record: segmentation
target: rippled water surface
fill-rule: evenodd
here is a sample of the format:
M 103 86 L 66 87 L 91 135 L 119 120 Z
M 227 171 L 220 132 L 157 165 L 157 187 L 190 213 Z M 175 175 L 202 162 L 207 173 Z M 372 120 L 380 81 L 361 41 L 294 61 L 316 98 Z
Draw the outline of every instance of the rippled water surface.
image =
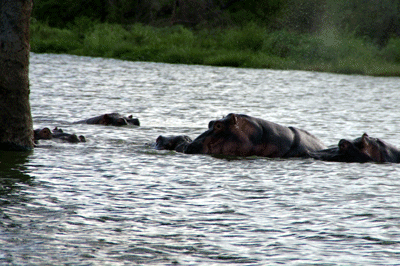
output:
M 2 180 L 0 219 L 0 264 L 23 265 L 134 265 L 180 265 L 277 265 L 394 265 L 400 263 L 400 164 L 348 163 L 330 163 L 310 159 L 222 158 L 153 150 L 149 145 L 160 135 L 186 134 L 194 138 L 206 129 L 209 121 L 233 112 L 246 114 L 289 126 L 294 126 L 308 130 L 329 145 L 337 144 L 341 138 L 353 139 L 365 132 L 400 147 L 400 79 L 292 71 L 258 70 L 133 62 L 62 55 L 32 54 L 30 70 L 32 114 L 35 128 L 59 126 L 67 132 L 85 135 L 88 143 L 72 144 L 41 140 L 39 147 L 23 158 L 15 157 L 20 166 L 2 173 L 10 178 Z M 141 126 L 119 128 L 96 125 L 80 125 L 72 122 L 109 112 L 118 112 L 140 118 Z

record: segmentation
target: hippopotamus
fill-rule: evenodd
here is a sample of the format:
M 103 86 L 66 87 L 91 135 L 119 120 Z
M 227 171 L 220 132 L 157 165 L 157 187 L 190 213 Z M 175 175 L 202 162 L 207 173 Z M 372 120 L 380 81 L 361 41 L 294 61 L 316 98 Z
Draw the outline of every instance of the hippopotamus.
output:
M 53 129 L 52 135 L 54 139 L 58 139 L 72 143 L 85 142 L 86 142 L 85 136 L 81 135 L 79 137 L 75 134 L 64 133 L 63 130 L 56 127 L 57 128 Z
M 185 135 L 172 136 L 166 137 L 165 137 L 161 135 L 157 138 L 156 142 L 155 147 L 158 150 L 174 150 L 178 152 L 184 152 L 184 150 L 187 146 L 188 144 L 192 142 L 191 138 Z
M 108 114 L 105 114 L 91 118 L 75 122 L 76 123 L 96 124 L 109 125 L 116 126 L 133 125 L 140 126 L 140 123 L 138 118 L 133 118 L 133 116 L 131 115 L 127 117 L 122 116 L 118 113 L 112 113 Z
M 80 135 L 79 137 L 75 134 L 64 133 L 62 129 L 57 128 L 57 127 L 52 131 L 51 132 L 49 128 L 46 127 L 42 129 L 38 129 L 34 130 L 34 141 L 36 142 L 41 139 L 59 139 L 63 141 L 66 141 L 71 143 L 86 142 L 86 140 L 84 136 Z
M 52 133 L 50 129 L 46 127 L 42 129 L 38 129 L 34 130 L 34 141 L 36 141 L 42 139 L 52 139 Z
M 318 151 L 311 154 L 311 158 L 312 157 L 316 159 L 328 161 L 345 162 L 374 162 L 383 163 L 385 162 L 400 163 L 400 150 L 392 145 L 385 142 L 377 138 L 370 137 L 366 132 L 362 136 L 351 141 L 345 139 L 341 139 L 338 144 L 338 147 L 335 147 Z
M 219 120 L 214 120 L 209 122 L 209 129 L 188 144 L 184 152 L 190 154 L 213 154 L 217 155 L 248 156 L 258 156 L 274 158 L 305 157 L 309 157 L 311 152 L 321 150 L 327 148 L 318 138 L 304 130 L 293 127 L 287 127 L 261 119 L 242 114 L 234 114 L 232 113 Z

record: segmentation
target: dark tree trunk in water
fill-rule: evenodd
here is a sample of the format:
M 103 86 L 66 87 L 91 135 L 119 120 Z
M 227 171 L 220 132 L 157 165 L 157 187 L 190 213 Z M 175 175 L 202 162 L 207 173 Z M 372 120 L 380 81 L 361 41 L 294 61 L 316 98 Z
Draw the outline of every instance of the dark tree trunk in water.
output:
M 29 40 L 29 24 L 32 8 L 32 0 L 0 0 L 0 150 L 28 150 L 33 148 L 33 139 L 32 120 L 29 99 L 29 53 L 30 49 Z

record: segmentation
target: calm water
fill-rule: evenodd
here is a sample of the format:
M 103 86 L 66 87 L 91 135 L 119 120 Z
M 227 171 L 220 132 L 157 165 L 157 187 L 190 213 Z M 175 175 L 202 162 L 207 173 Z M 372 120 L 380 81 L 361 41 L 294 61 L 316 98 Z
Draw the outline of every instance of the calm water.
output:
M 35 128 L 59 126 L 67 132 L 86 135 L 87 143 L 71 144 L 41 140 L 41 146 L 25 156 L 2 153 L 2 180 L 0 200 L 0 265 L 130 265 L 134 264 L 151 265 L 272 265 L 400 265 L 400 164 L 381 164 L 333 163 L 304 159 L 274 160 L 263 158 L 231 160 L 201 155 L 188 155 L 164 151 L 155 151 L 149 145 L 160 135 L 186 134 L 194 138 L 206 129 L 209 121 L 233 112 L 247 114 L 289 126 L 294 126 L 308 130 L 329 145 L 337 144 L 340 138 L 354 139 L 365 132 L 400 147 L 400 79 L 328 74 L 310 72 L 240 69 L 133 62 L 62 55 L 32 54 L 30 71 L 32 112 Z M 141 120 L 141 126 L 120 128 L 91 125 L 77 125 L 72 122 L 108 112 L 119 112 L 125 115 L 131 114 Z M 7 170 L 7 162 L 16 161 L 20 166 Z

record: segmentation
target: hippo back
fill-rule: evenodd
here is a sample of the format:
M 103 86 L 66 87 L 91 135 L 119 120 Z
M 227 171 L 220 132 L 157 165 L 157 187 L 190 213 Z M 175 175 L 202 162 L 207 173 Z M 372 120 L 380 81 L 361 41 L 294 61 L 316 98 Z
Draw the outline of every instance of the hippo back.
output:
M 290 149 L 283 157 L 310 157 L 310 153 L 318 151 L 327 148 L 318 138 L 308 132 L 304 130 L 292 127 L 288 127 L 294 134 L 294 140 Z
M 109 125 L 117 126 L 132 125 L 140 126 L 140 123 L 138 118 L 133 118 L 132 115 L 125 117 L 121 115 L 118 113 L 107 113 L 109 114 L 105 114 L 87 119 L 75 122 L 76 123 L 96 124 Z
M 294 157 L 309 156 L 308 152 L 326 148 L 316 137 L 303 130 L 294 128 L 290 128 L 275 123 L 241 114 L 230 114 L 220 120 L 210 121 L 208 130 L 196 138 L 193 142 L 189 144 L 185 150 L 186 153 L 218 154 L 224 155 L 245 156 L 282 157 Z

